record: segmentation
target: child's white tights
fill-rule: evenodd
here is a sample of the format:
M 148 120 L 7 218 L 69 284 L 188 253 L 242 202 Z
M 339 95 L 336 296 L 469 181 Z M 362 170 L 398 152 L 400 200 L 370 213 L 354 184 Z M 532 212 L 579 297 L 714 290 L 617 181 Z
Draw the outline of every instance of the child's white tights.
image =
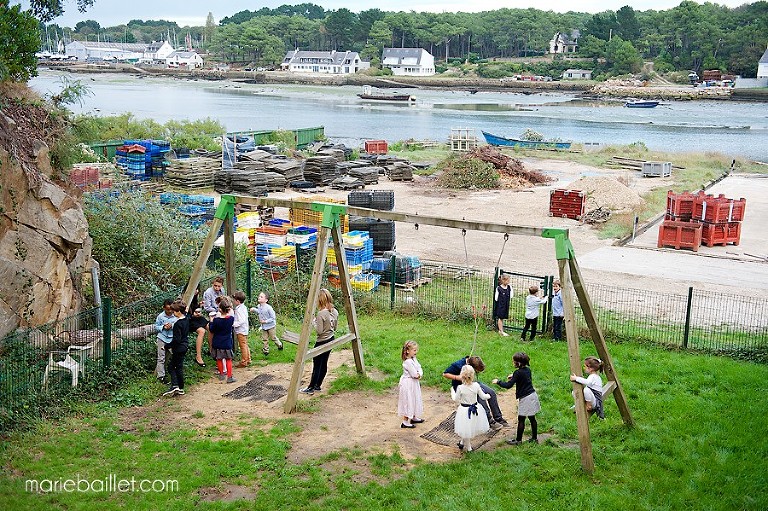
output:
M 471 444 L 471 438 L 465 438 L 463 439 L 462 440 L 462 444 L 463 442 L 465 452 L 469 452 L 473 450 Z

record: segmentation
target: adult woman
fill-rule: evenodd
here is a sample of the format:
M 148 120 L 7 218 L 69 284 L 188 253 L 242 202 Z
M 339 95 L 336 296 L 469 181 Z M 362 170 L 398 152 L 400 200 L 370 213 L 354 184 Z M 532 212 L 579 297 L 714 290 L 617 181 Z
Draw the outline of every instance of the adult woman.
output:
M 335 337 L 335 331 L 338 319 L 338 312 L 334 307 L 332 295 L 326 288 L 320 290 L 317 304 L 318 310 L 313 322 L 317 334 L 316 347 L 332 341 Z M 316 391 L 320 391 L 322 383 L 327 372 L 328 360 L 330 354 L 330 350 L 313 358 L 313 369 L 311 378 L 308 386 L 299 391 L 305 394 L 312 394 Z

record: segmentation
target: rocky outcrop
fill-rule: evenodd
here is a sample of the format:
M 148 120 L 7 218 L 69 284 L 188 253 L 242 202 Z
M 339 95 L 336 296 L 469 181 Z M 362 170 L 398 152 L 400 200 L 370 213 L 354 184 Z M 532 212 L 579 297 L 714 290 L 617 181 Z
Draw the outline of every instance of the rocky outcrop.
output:
M 52 172 L 48 147 L 45 142 L 35 137 L 35 125 L 45 125 L 44 119 L 35 119 L 39 106 L 28 110 L 20 105 L 0 110 L 0 338 L 19 327 L 33 327 L 61 319 L 78 311 L 81 305 L 80 280 L 83 273 L 88 270 L 91 257 L 91 241 L 85 216 L 77 197 L 51 179 Z

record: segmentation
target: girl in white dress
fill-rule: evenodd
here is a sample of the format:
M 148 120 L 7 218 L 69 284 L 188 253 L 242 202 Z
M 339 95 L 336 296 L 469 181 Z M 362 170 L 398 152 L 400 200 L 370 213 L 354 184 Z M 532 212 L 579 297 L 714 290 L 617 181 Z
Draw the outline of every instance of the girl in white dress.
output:
M 458 405 L 455 418 L 454 431 L 462 440 L 464 452 L 472 452 L 471 439 L 476 436 L 487 432 L 490 428 L 486 413 L 478 413 L 478 399 L 489 400 L 490 396 L 481 390 L 479 383 L 475 382 L 475 369 L 468 364 L 461 368 L 460 376 L 462 383 L 456 390 L 454 400 Z
M 422 396 L 420 386 L 420 380 L 423 375 L 423 371 L 416 357 L 418 350 L 418 345 L 415 341 L 409 340 L 404 345 L 401 353 L 401 357 L 403 361 L 403 373 L 400 379 L 399 386 L 399 394 L 397 412 L 402 418 L 401 428 L 414 428 L 416 424 L 423 423 L 423 407 Z
M 600 419 L 604 419 L 602 387 L 602 380 L 599 374 L 603 369 L 603 362 L 598 358 L 593 356 L 589 356 L 584 359 L 584 370 L 588 375 L 587 379 L 573 374 L 569 377 L 571 381 L 584 385 L 583 391 L 588 417 L 596 413 Z M 575 392 L 572 393 L 575 399 Z

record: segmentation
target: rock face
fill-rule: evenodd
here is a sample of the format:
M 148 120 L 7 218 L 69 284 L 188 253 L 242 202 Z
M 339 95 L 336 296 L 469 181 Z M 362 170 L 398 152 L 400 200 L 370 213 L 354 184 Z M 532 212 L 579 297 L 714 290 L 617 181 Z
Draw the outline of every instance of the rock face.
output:
M 25 129 L 27 119 L 20 120 L 18 115 L 7 115 L 0 110 L 0 338 L 20 327 L 32 327 L 58 320 L 78 312 L 81 304 L 80 283 L 82 274 L 88 270 L 91 258 L 91 241 L 85 216 L 78 199 L 61 186 L 52 181 L 49 151 L 45 141 L 19 138 L 34 135 Z

